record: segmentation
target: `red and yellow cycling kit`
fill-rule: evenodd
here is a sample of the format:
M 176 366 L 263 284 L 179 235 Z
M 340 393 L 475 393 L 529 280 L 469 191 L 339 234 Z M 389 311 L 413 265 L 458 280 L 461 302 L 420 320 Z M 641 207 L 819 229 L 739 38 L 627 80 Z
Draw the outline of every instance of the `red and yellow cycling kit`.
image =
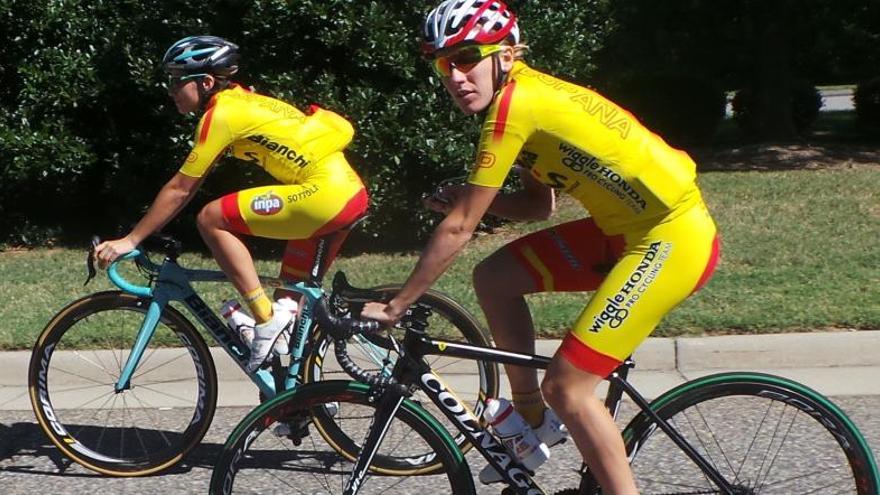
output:
M 569 193 L 589 211 L 592 217 L 544 230 L 517 240 L 506 247 L 533 276 L 536 291 L 596 291 L 563 343 L 561 353 L 576 366 L 605 377 L 643 341 L 666 313 L 696 290 L 711 274 L 718 256 L 717 230 L 702 200 L 696 181 L 696 165 L 686 153 L 672 148 L 623 109 L 593 91 L 541 73 L 518 61 L 488 110 L 469 184 L 499 188 L 515 163 L 530 170 L 532 176 L 547 186 Z
M 203 177 L 220 156 L 227 153 L 263 168 L 282 184 L 243 190 L 221 198 L 223 215 L 236 232 L 270 238 L 290 240 L 282 263 L 282 275 L 295 280 L 306 277 L 314 255 L 315 238 L 344 228 L 363 215 L 367 207 L 367 195 L 360 179 L 345 159 L 342 151 L 353 139 L 354 129 L 348 121 L 335 113 L 314 106 L 309 115 L 282 101 L 246 90 L 236 84 L 212 97 L 196 129 L 195 145 L 179 172 L 190 177 Z M 330 248 L 331 260 L 342 241 L 340 237 Z

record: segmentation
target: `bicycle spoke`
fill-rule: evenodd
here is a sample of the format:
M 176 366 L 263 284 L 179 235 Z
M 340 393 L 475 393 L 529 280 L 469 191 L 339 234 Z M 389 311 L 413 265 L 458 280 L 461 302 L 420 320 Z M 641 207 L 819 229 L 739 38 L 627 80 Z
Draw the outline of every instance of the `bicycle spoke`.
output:
M 765 462 L 759 467 L 756 479 L 756 487 L 761 488 L 773 467 L 773 466 L 781 451 L 797 417 L 797 411 L 795 411 L 782 439 L 780 440 L 778 448 L 772 458 L 762 479 L 761 473 L 765 471 L 763 469 Z M 774 434 L 768 446 L 768 454 L 778 433 L 778 427 L 774 432 Z M 788 407 L 786 406 L 782 410 L 778 424 L 781 424 Z M 766 455 L 764 461 L 766 460 Z
M 763 429 L 763 426 L 771 412 L 773 405 L 773 401 L 768 401 L 767 408 L 761 418 L 761 420 L 756 429 L 755 433 L 752 437 L 751 441 L 748 446 L 742 460 L 739 465 L 739 469 L 735 470 L 735 480 L 741 480 L 741 471 L 745 466 L 752 451 L 757 441 L 759 432 Z
M 61 386 L 53 387 L 53 395 L 82 391 L 84 390 L 103 389 L 109 389 L 108 393 L 114 393 L 113 388 L 114 383 L 104 383 L 94 382 L 94 385 L 90 384 L 78 386 Z M 79 376 L 74 374 L 70 373 L 71 376 Z
M 96 419 L 98 415 L 104 411 L 104 406 L 109 403 L 115 399 L 115 394 L 111 393 L 108 393 L 106 399 L 99 407 L 95 409 L 90 419 Z M 90 426 L 84 424 L 79 426 L 80 427 L 70 434 L 75 438 L 78 438 L 83 429 Z M 77 409 L 83 409 L 85 405 L 75 408 Z M 98 398 L 88 401 L 93 402 Z
M 143 406 L 140 410 L 144 411 L 144 415 L 151 419 L 156 432 L 158 432 L 162 439 L 165 441 L 166 445 L 170 446 L 172 443 L 167 437 L 161 427 L 159 419 L 154 415 L 156 414 L 153 408 L 146 407 L 143 402 L 133 391 L 131 396 Z M 152 413 L 152 417 L 150 417 Z
M 156 352 L 150 353 L 149 357 L 148 357 L 141 362 L 138 367 L 140 371 L 135 374 L 132 378 L 132 380 L 141 377 L 146 374 L 154 371 L 160 368 L 168 365 L 176 361 L 181 359 L 190 357 L 185 350 L 180 354 L 161 363 L 160 363 L 153 367 L 148 369 L 141 369 L 147 364 L 149 359 Z
M 182 403 L 193 403 L 193 398 L 187 398 L 176 395 L 166 392 L 160 390 L 152 387 L 148 385 L 141 384 L 139 387 L 147 390 L 154 393 L 173 399 L 180 401 Z
M 823 398 L 795 384 L 789 390 L 784 379 L 762 375 L 751 375 L 746 378 L 740 373 L 731 373 L 729 383 L 724 374 L 694 380 L 695 385 L 679 388 L 682 393 L 663 400 L 657 410 L 703 457 L 721 469 L 720 474 L 730 481 L 734 489 L 744 493 L 779 494 L 823 494 L 828 493 L 865 494 L 858 483 L 865 479 L 873 480 L 873 474 L 861 468 L 871 460 L 859 442 L 849 435 L 852 430 Z M 705 473 L 694 463 L 658 428 L 653 427 L 651 422 L 637 422 L 626 436 L 629 451 L 638 446 L 631 463 L 641 493 L 694 493 L 700 489 L 710 493 L 717 488 L 708 481 Z M 856 452 L 858 462 L 852 463 L 850 456 L 854 449 L 862 449 Z
M 118 373 L 115 374 L 105 367 L 98 354 L 94 352 L 96 360 L 100 361 L 100 364 L 86 358 L 80 351 L 76 350 L 72 352 L 75 356 L 90 364 L 94 367 L 102 371 L 109 376 L 112 377 L 118 376 Z
M 762 485 L 762 489 L 777 488 L 785 485 L 786 484 L 810 478 L 821 478 L 824 473 L 812 472 L 798 476 L 788 478 L 769 484 Z M 814 486 L 815 488 L 808 492 L 801 492 L 805 495 L 812 493 L 829 493 L 825 491 L 834 484 L 832 483 L 826 486 L 816 487 L 815 483 L 809 483 L 810 486 Z
M 112 400 L 116 394 L 112 389 L 104 393 L 88 399 L 83 402 L 67 408 L 68 409 L 76 410 L 79 409 L 92 409 L 88 406 L 104 397 L 107 397 L 107 400 L 102 406 L 106 404 L 107 401 Z

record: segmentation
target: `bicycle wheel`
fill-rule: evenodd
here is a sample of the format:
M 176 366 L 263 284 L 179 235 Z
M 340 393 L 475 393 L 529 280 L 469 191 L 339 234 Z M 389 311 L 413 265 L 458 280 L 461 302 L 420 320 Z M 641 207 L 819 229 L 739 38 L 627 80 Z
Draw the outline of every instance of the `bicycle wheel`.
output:
M 499 385 L 498 363 L 437 356 L 428 356 L 427 360 L 434 371 L 441 375 L 460 398 L 469 404 L 479 419 L 487 399 L 498 397 Z M 463 341 L 474 345 L 491 346 L 491 342 L 474 317 L 465 309 L 449 297 L 437 291 L 428 291 L 418 301 L 432 308 L 432 315 L 429 319 L 427 331 L 430 336 L 452 340 Z M 361 337 L 347 344 L 349 354 L 358 366 L 373 373 L 390 373 L 396 359 L 395 354 L 388 345 L 376 339 L 369 341 Z M 331 342 L 318 334 L 305 367 L 304 381 L 313 382 L 325 379 L 349 379 L 336 362 L 332 351 L 328 351 Z M 435 472 L 442 468 L 438 460 L 426 452 L 420 452 L 410 457 L 378 458 L 374 461 L 375 468 L 386 474 L 403 476 Z M 313 418 L 318 424 L 320 432 L 334 445 L 358 447 L 338 423 L 329 415 L 315 414 Z M 467 440 L 420 390 L 416 390 L 412 398 L 443 424 L 449 432 L 455 435 L 455 444 L 465 453 L 473 447 Z M 389 285 L 371 289 L 381 292 L 388 301 L 400 290 L 400 285 Z M 360 307 L 352 307 L 351 313 L 360 314 Z M 402 338 L 403 330 L 397 329 L 396 336 Z M 358 450 L 351 450 L 348 455 L 352 455 Z
M 353 446 L 343 448 L 330 444 L 320 435 L 307 435 L 298 447 L 273 433 L 272 425 L 284 418 L 308 416 L 316 412 L 341 405 L 335 421 L 345 424 L 345 429 L 363 439 L 373 421 L 375 404 L 368 386 L 357 382 L 336 380 L 306 384 L 292 391 L 285 392 L 256 408 L 239 423 L 228 438 L 213 470 L 210 494 L 246 493 L 340 494 L 352 472 L 354 457 L 343 454 Z M 387 429 L 387 433 L 378 451 L 382 457 L 411 456 L 413 452 L 432 452 L 440 464 L 439 474 L 431 476 L 390 477 L 371 470 L 360 485 L 360 494 L 438 493 L 473 494 L 475 490 L 468 465 L 448 434 L 429 414 L 416 404 L 405 400 Z
M 112 290 L 87 296 L 68 305 L 51 320 L 38 339 L 32 354 L 29 369 L 29 389 L 32 406 L 41 429 L 62 452 L 76 462 L 94 471 L 113 476 L 140 476 L 155 473 L 175 464 L 203 438 L 213 418 L 217 395 L 216 375 L 213 361 L 205 342 L 190 322 L 171 306 L 166 307 L 152 339 L 133 375 L 130 389 L 116 394 L 114 387 L 133 344 L 149 304 L 147 300 Z
M 798 383 L 776 376 L 754 373 L 725 373 L 700 378 L 677 387 L 652 402 L 651 408 L 667 421 L 742 494 L 787 494 L 836 493 L 876 495 L 879 490 L 877 468 L 870 450 L 860 432 L 840 409 L 820 394 Z M 623 433 L 640 493 L 689 494 L 720 493 L 717 488 L 645 413 L 641 412 L 632 420 Z

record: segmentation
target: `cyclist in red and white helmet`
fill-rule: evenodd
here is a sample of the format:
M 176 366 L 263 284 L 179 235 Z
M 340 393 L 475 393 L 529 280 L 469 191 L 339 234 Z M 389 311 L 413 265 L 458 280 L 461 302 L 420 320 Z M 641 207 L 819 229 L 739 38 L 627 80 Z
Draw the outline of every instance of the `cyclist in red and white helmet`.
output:
M 501 1 L 466 0 L 464 1 L 447 1 L 442 3 L 428 14 L 424 26 L 423 53 L 431 55 L 438 51 L 469 43 L 486 44 L 499 43 L 506 40 L 515 45 L 519 42 L 519 31 L 515 14 Z
M 443 2 L 429 13 L 424 24 L 423 34 L 422 53 L 426 58 L 436 58 L 464 47 L 474 46 L 498 47 L 504 45 L 525 49 L 520 44 L 520 35 L 516 16 L 503 2 L 496 0 L 450 0 Z M 498 89 L 506 78 L 507 72 L 498 61 L 500 51 L 492 52 L 493 58 L 493 92 Z M 467 113 L 472 113 L 466 109 L 462 109 Z
M 466 184 L 443 188 L 425 202 L 429 208 L 445 214 L 403 288 L 388 304 L 370 303 L 361 315 L 391 324 L 438 279 L 468 242 L 486 212 L 513 220 L 545 220 L 555 210 L 555 191 L 564 191 L 582 204 L 591 215 L 533 233 L 509 243 L 478 264 L 474 271 L 474 288 L 498 348 L 534 354 L 535 329 L 524 295 L 543 292 L 594 291 L 563 341 L 540 384 L 535 369 L 506 365 L 515 408 L 548 447 L 566 437 L 560 418 L 606 494 L 637 494 L 621 437 L 607 409 L 594 393 L 598 384 L 626 360 L 668 312 L 703 285 L 712 274 L 719 254 L 716 227 L 696 185 L 696 165 L 686 153 L 672 148 L 622 108 L 591 89 L 553 77 L 526 65 L 516 17 L 501 0 L 446 0 L 428 14 L 424 28 L 423 51 L 456 105 L 465 113 L 485 115 L 477 153 Z M 500 191 L 508 174 L 518 169 L 523 189 L 507 193 Z M 478 476 L 484 484 L 501 479 L 490 465 Z

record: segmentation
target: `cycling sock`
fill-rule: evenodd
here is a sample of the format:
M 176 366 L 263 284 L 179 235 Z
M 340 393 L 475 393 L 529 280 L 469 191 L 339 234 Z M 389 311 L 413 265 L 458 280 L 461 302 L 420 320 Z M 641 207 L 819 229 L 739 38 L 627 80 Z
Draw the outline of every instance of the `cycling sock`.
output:
M 519 393 L 513 392 L 512 396 L 514 404 L 514 408 L 525 420 L 533 428 L 540 426 L 543 421 L 544 415 L 544 411 L 547 407 L 544 401 L 540 389 L 534 389 L 536 390 L 524 393 Z
M 273 315 L 272 306 L 272 302 L 265 293 L 263 288 L 261 286 L 253 290 L 243 294 L 246 303 L 250 309 L 257 325 L 271 320 Z

